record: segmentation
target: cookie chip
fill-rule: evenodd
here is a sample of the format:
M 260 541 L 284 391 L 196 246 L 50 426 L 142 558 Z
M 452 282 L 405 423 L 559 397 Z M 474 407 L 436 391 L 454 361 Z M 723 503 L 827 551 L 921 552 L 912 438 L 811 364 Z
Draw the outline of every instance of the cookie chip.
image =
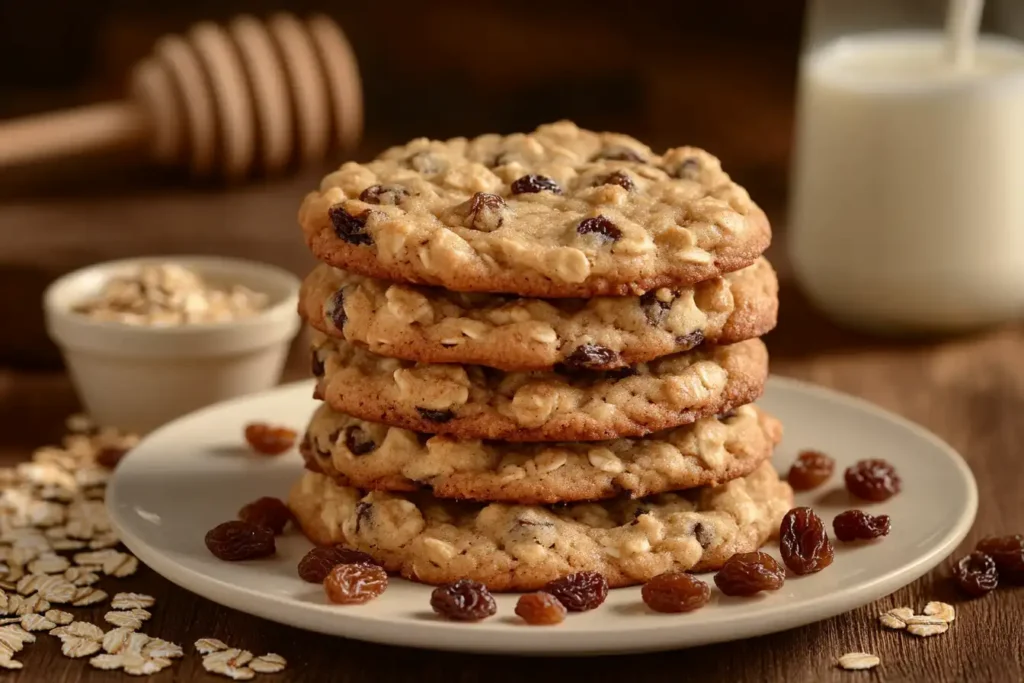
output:
M 708 571 L 720 567 L 732 554 L 756 550 L 777 532 L 783 515 L 792 505 L 792 489 L 779 478 L 769 462 L 748 475 L 717 487 L 706 487 L 639 500 L 617 499 L 599 503 L 576 503 L 551 507 L 494 503 L 486 504 L 438 500 L 426 494 L 370 493 L 339 485 L 327 476 L 307 471 L 291 490 L 288 503 L 305 534 L 317 544 L 344 543 L 371 555 L 388 569 L 413 580 L 434 584 L 465 578 L 476 580 L 497 591 L 534 590 L 563 575 L 584 570 L 601 572 L 613 587 L 638 584 L 668 570 Z
M 323 370 L 315 392 L 336 410 L 359 418 L 422 432 L 450 434 L 462 439 L 494 439 L 510 441 L 569 441 L 635 437 L 678 426 L 754 401 L 762 392 L 768 369 L 768 353 L 760 339 L 668 356 L 629 368 L 605 372 L 582 370 L 522 373 L 506 373 L 477 365 L 421 364 L 379 356 L 353 344 L 313 332 L 314 359 Z
M 430 487 L 435 497 L 444 498 L 542 504 L 612 498 L 624 492 L 633 498 L 725 482 L 750 473 L 769 458 L 782 433 L 781 423 L 752 405 L 738 407 L 730 416 L 702 418 L 695 423 L 638 439 L 620 439 L 602 442 L 508 443 L 475 440 L 461 441 L 445 435 L 430 436 L 353 418 L 321 405 L 310 422 L 302 448 L 304 458 L 314 460 L 311 469 L 331 476 L 336 482 L 366 490 L 413 491 Z
M 300 313 L 316 330 L 362 345 L 377 354 L 422 362 L 478 364 L 510 371 L 550 370 L 557 364 L 572 364 L 594 348 L 606 350 L 602 358 L 587 364 L 592 369 L 613 369 L 688 350 L 704 342 L 726 344 L 761 336 L 775 327 L 778 304 L 778 283 L 773 269 L 764 258 L 749 267 L 693 286 L 674 289 L 662 288 L 641 296 L 542 300 L 483 293 L 462 293 L 372 279 L 320 264 L 305 280 L 300 295 Z
M 540 126 L 534 133 L 435 141 L 420 139 L 389 149 L 369 164 L 348 163 L 324 178 L 318 191 L 306 195 L 298 215 L 308 245 L 320 261 L 369 277 L 438 286 L 455 291 L 505 292 L 538 297 L 582 297 L 633 294 L 696 283 L 751 265 L 770 243 L 771 233 L 766 216 L 706 151 L 689 147 L 674 148 L 659 156 L 630 136 L 581 130 L 569 121 Z

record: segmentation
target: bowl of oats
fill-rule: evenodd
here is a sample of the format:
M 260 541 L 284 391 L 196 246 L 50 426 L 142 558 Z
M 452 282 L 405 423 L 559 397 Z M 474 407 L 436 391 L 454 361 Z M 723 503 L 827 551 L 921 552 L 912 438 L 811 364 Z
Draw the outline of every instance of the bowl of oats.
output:
M 98 264 L 67 274 L 51 284 L 43 295 L 47 332 L 60 349 L 83 406 L 95 420 L 140 432 L 149 431 L 181 415 L 222 400 L 266 389 L 278 383 L 291 343 L 301 328 L 296 311 L 299 280 L 287 271 L 269 265 L 243 260 L 217 257 L 185 256 L 128 259 Z

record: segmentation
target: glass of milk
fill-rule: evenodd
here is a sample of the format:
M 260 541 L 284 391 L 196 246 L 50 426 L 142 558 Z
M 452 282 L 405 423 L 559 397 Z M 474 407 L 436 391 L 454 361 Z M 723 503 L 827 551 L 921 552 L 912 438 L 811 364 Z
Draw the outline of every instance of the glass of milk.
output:
M 810 300 L 835 320 L 858 328 L 887 333 L 954 331 L 1024 317 L 1024 43 L 1007 36 L 979 34 L 972 0 L 953 0 L 944 21 L 940 15 L 933 28 L 877 27 L 832 32 L 824 39 L 810 42 L 801 64 L 788 245 L 796 277 Z M 820 0 L 819 8 L 857 5 L 836 0 Z M 957 10 L 966 26 L 953 26 Z M 889 9 L 903 3 L 887 1 Z

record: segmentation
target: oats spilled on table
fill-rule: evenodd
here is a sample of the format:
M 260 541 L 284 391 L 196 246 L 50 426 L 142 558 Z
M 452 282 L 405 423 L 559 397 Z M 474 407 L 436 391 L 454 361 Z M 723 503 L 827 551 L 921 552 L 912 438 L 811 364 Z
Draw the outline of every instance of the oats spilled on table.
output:
M 78 303 L 72 310 L 96 320 L 110 321 L 139 326 L 170 326 L 224 322 L 250 317 L 265 309 L 268 303 L 268 296 L 236 283 L 223 287 L 207 281 L 196 271 L 174 263 L 141 265 L 133 270 L 109 279 L 96 295 Z

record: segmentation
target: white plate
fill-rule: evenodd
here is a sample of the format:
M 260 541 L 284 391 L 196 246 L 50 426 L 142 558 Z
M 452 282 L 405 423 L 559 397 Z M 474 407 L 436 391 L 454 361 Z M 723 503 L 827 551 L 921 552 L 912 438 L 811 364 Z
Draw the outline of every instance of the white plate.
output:
M 570 617 L 557 627 L 526 627 L 514 615 L 515 594 L 498 596 L 498 615 L 478 624 L 442 622 L 429 612 L 429 587 L 395 579 L 382 597 L 361 607 L 330 606 L 319 587 L 300 581 L 294 567 L 311 545 L 294 531 L 279 540 L 277 558 L 241 563 L 220 562 L 204 548 L 204 533 L 217 524 L 233 518 L 243 504 L 263 495 L 283 496 L 302 469 L 297 454 L 268 459 L 246 453 L 242 439 L 243 426 L 250 421 L 265 420 L 302 427 L 315 407 L 310 383 L 297 384 L 211 407 L 172 423 L 149 436 L 121 462 L 106 497 L 114 524 L 126 545 L 148 565 L 172 581 L 218 603 L 265 618 L 306 629 L 383 643 L 450 650 L 528 654 L 588 654 L 670 649 L 742 638 L 779 631 L 834 616 L 882 597 L 915 580 L 944 559 L 965 536 L 973 521 L 977 504 L 976 484 L 966 464 L 951 448 L 921 428 L 859 400 L 788 379 L 772 378 L 761 404 L 784 422 L 786 435 L 774 462 L 783 471 L 801 448 L 819 448 L 837 459 L 837 473 L 821 489 L 796 496 L 798 504 L 813 506 L 828 524 L 841 510 L 858 507 L 892 515 L 892 534 L 877 543 L 855 546 L 837 545 L 834 564 L 816 575 L 791 578 L 780 591 L 755 599 L 728 598 L 713 590 L 712 602 L 693 614 L 659 615 L 643 607 L 637 587 L 613 590 L 602 608 Z M 842 469 L 867 456 L 892 461 L 904 480 L 903 493 L 884 503 L 867 505 L 850 500 L 842 487 Z

